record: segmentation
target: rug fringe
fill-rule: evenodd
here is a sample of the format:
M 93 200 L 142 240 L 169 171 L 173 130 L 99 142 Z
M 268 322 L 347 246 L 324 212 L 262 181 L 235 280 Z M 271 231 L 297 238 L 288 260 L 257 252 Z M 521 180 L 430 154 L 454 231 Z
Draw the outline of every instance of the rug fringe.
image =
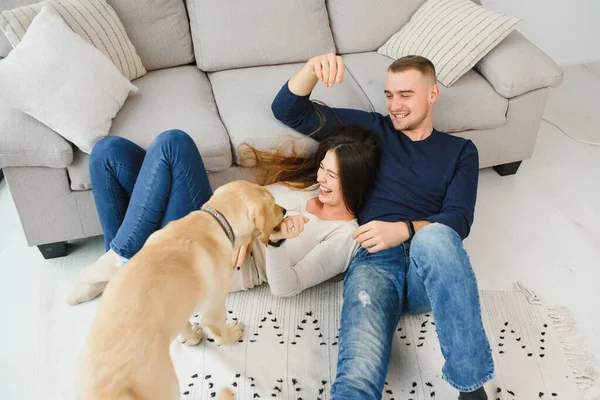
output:
M 565 355 L 572 370 L 578 387 L 586 393 L 586 399 L 598 399 L 600 395 L 600 388 L 598 378 L 598 373 L 595 369 L 595 360 L 590 354 L 586 347 L 584 338 L 579 332 L 575 319 L 570 311 L 564 307 L 548 307 L 549 316 L 552 321 L 559 340 L 565 351 Z
M 544 304 L 540 296 L 534 291 L 528 288 L 520 281 L 519 281 L 513 284 L 513 286 L 515 291 L 520 292 L 525 295 L 529 303 L 535 305 L 544 305 Z
M 591 400 L 600 400 L 600 383 L 598 373 L 595 369 L 595 361 L 588 350 L 583 335 L 579 332 L 576 321 L 571 312 L 565 307 L 547 307 L 549 315 L 555 329 L 558 338 L 565 352 L 565 355 L 573 373 L 575 381 L 578 387 L 584 394 L 586 399 Z M 536 305 L 544 305 L 540 296 L 534 291 L 526 287 L 521 281 L 514 283 L 514 290 L 525 295 L 529 303 Z

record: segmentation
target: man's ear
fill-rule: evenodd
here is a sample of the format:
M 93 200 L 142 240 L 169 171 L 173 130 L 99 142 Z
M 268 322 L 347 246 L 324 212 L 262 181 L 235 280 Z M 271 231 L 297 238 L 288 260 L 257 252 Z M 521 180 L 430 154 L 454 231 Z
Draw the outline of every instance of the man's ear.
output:
M 437 100 L 439 96 L 439 87 L 437 83 L 433 85 L 430 91 L 430 104 L 434 104 Z

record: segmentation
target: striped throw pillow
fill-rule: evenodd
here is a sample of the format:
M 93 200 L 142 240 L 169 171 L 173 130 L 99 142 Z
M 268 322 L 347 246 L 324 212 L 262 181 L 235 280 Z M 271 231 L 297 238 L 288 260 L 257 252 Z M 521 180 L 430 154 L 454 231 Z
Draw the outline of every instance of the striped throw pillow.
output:
M 13 47 L 17 46 L 21 41 L 27 29 L 36 15 L 40 12 L 43 6 L 48 6 L 58 13 L 72 30 L 108 57 L 122 74 L 130 81 L 145 75 L 146 71 L 142 64 L 141 60 L 127 34 L 123 25 L 113 8 L 103 0 L 45 0 L 39 3 L 25 6 L 2 12 L 0 16 L 0 27 Z
M 419 55 L 427 58 L 435 65 L 438 81 L 445 86 L 450 86 L 469 70 L 515 28 L 520 20 L 484 8 L 474 3 L 470 0 L 428 0 L 417 11 L 406 25 L 378 49 L 378 53 L 394 59 L 409 55 Z

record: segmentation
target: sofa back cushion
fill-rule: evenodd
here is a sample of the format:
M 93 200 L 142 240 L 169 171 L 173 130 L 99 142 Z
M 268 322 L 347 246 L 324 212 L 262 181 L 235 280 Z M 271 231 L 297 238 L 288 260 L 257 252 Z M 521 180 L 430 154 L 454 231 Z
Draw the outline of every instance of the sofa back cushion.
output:
M 147 71 L 188 64 L 194 61 L 194 57 L 189 25 L 184 0 L 106 0 L 114 8 L 126 29 L 128 35 L 139 55 Z
M 116 66 L 120 73 L 130 80 L 136 79 L 146 74 L 141 60 L 129 38 L 123 25 L 115 11 L 103 0 L 43 0 L 38 3 L 27 5 L 13 9 L 4 11 L 0 14 L 0 28 L 4 33 L 11 44 L 16 48 L 25 37 L 34 21 L 45 6 L 58 15 L 60 20 L 66 22 L 66 29 L 73 32 L 97 49 Z
M 256 0 L 252 1 L 242 0 L 187 0 L 187 5 L 197 65 L 202 71 L 216 71 L 237 68 L 279 64 L 305 61 L 313 56 L 335 51 L 334 45 L 329 23 L 325 0 Z
M 411 17 L 426 0 L 379 0 L 375 1 L 357 0 L 327 0 L 327 6 L 334 39 L 338 54 L 343 54 L 375 51 L 408 22 Z M 480 5 L 482 0 L 471 0 Z
M 194 61 L 194 56 L 187 15 L 184 0 L 107 0 L 108 4 L 115 10 L 138 54 L 146 70 L 152 70 L 188 64 Z M 41 0 L 0 0 L 0 11 L 11 10 L 18 7 L 37 3 Z M 5 35 L 0 32 L 0 58 L 6 57 L 12 48 Z
M 410 18 L 426 0 L 379 0 L 375 1 L 355 0 L 327 0 L 327 4 L 333 35 L 338 54 L 342 54 L 375 51 L 408 22 Z

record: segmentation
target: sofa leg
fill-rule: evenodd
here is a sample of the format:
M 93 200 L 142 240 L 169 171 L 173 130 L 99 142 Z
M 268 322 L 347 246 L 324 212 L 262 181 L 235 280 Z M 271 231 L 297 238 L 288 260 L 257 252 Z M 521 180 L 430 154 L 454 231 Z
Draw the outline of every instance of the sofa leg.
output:
M 2 181 L 4 177 L 4 174 L 1 168 L 0 171 L 0 182 Z
M 521 164 L 521 161 L 516 161 L 518 162 L 514 162 L 505 164 L 498 165 L 493 167 L 497 173 L 501 176 L 505 176 L 512 175 L 516 174 L 516 173 L 518 169 Z
M 40 251 L 45 259 L 50 259 L 67 256 L 67 242 L 57 242 L 55 243 L 46 244 L 37 246 Z

